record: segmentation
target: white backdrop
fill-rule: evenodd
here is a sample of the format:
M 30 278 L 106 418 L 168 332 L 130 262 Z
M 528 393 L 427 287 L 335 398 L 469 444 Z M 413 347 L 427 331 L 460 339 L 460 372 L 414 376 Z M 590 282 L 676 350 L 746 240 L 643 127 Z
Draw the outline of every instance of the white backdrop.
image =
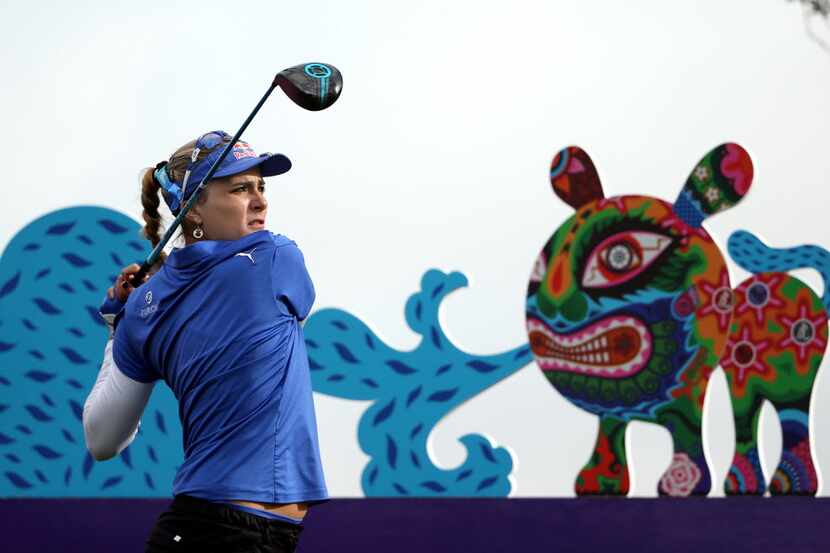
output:
M 751 229 L 779 247 L 813 241 L 829 249 L 830 154 L 828 150 L 830 56 L 805 36 L 799 8 L 782 0 L 509 1 L 317 2 L 80 2 L 4 3 L 0 9 L 0 109 L 3 182 L 0 206 L 0 249 L 23 225 L 52 210 L 79 204 L 99 204 L 139 217 L 138 170 L 166 158 L 179 145 L 210 129 L 236 130 L 279 70 L 306 61 L 332 62 L 344 73 L 344 91 L 337 105 L 322 113 L 303 112 L 283 97 L 270 99 L 245 136 L 256 149 L 284 152 L 295 162 L 291 173 L 270 180 L 270 229 L 293 237 L 303 249 L 318 291 L 317 308 L 338 306 L 355 313 L 398 350 L 417 343 L 403 320 L 403 305 L 426 269 L 460 270 L 469 277 L 470 287 L 449 296 L 443 315 L 449 333 L 463 349 L 482 354 L 504 351 L 526 341 L 523 310 L 527 278 L 539 247 L 571 211 L 550 190 L 547 174 L 552 155 L 565 144 L 580 144 L 594 159 L 608 195 L 635 193 L 674 199 L 692 166 L 712 147 L 724 141 L 739 141 L 754 157 L 756 180 L 746 201 L 706 225 L 722 245 L 735 228 Z M 572 495 L 574 477 L 594 446 L 596 420 L 561 398 L 532 364 L 451 413 L 432 433 L 431 452 L 440 467 L 460 464 L 464 451 L 456 438 L 471 432 L 482 433 L 514 452 L 514 496 Z M 367 404 L 316 395 L 321 444 L 330 490 L 336 496 L 362 495 L 359 475 L 367 460 L 357 447 L 355 426 Z M 656 482 L 672 458 L 669 434 L 653 425 L 633 424 L 628 434 L 634 496 L 656 496 Z M 725 378 L 719 370 L 712 379 L 706 409 L 707 450 L 717 496 L 730 461 L 734 436 Z M 820 472 L 830 476 L 830 378 L 820 374 L 814 397 L 813 425 Z M 782 439 L 774 416 L 764 416 L 763 449 L 766 470 L 776 465 Z M 818 275 L 797 273 L 822 293 Z M 748 276 L 732 264 L 733 284 Z

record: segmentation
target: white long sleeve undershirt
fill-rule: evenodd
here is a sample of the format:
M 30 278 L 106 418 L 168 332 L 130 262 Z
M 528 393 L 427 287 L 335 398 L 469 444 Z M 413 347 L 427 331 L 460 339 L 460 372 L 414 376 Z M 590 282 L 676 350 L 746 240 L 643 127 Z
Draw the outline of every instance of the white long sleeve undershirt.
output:
M 112 355 L 112 339 L 106 343 L 103 361 L 95 384 L 86 400 L 83 411 L 83 423 L 86 446 L 94 458 L 99 461 L 109 459 L 117 455 L 131 443 L 137 434 L 141 416 L 152 392 L 155 383 L 142 383 L 125 376 L 114 362 Z

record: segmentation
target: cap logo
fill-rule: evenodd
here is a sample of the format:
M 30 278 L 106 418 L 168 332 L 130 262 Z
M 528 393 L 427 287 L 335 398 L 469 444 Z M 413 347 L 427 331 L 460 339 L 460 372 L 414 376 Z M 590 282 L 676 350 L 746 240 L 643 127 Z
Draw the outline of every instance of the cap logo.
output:
M 234 146 L 233 150 L 233 154 L 236 160 L 246 158 L 250 158 L 257 157 L 257 155 L 246 142 L 237 142 Z

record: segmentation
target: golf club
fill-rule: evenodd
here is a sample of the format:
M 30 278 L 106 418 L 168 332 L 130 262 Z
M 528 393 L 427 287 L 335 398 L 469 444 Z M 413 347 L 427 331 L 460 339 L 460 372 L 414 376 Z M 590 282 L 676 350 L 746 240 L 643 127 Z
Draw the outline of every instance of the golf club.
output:
M 211 166 L 207 173 L 180 211 L 159 242 L 142 264 L 138 272 L 134 273 L 131 278 L 131 284 L 135 287 L 140 285 L 150 268 L 155 264 L 164 248 L 218 168 L 267 99 L 275 87 L 280 87 L 293 102 L 306 110 L 315 111 L 326 109 L 336 101 L 342 91 L 342 77 L 340 71 L 332 65 L 320 63 L 308 63 L 291 67 L 278 73 L 266 92 L 216 160 Z

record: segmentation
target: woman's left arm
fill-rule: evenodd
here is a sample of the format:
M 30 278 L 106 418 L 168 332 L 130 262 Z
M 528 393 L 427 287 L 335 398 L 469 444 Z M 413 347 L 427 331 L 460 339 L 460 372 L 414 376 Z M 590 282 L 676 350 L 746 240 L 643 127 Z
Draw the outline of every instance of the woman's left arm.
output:
M 110 337 L 105 347 L 103 361 L 96 382 L 85 403 L 83 410 L 83 424 L 86 445 L 93 457 L 99 461 L 109 459 L 117 455 L 131 443 L 137 434 L 141 416 L 155 384 L 138 382 L 125 375 L 114 362 L 112 353 L 114 326 L 116 315 L 133 289 L 127 277 L 138 270 L 139 266 L 134 264 L 124 268 L 113 286 L 107 290 L 107 297 L 101 310 L 101 316 L 110 328 Z
M 83 423 L 86 445 L 93 457 L 99 461 L 109 459 L 117 455 L 131 443 L 137 434 L 141 416 L 152 392 L 155 383 L 144 383 L 133 380 L 122 373 L 113 360 L 112 355 L 112 340 L 107 341 L 102 364 L 96 382 L 85 403 L 83 410 Z

